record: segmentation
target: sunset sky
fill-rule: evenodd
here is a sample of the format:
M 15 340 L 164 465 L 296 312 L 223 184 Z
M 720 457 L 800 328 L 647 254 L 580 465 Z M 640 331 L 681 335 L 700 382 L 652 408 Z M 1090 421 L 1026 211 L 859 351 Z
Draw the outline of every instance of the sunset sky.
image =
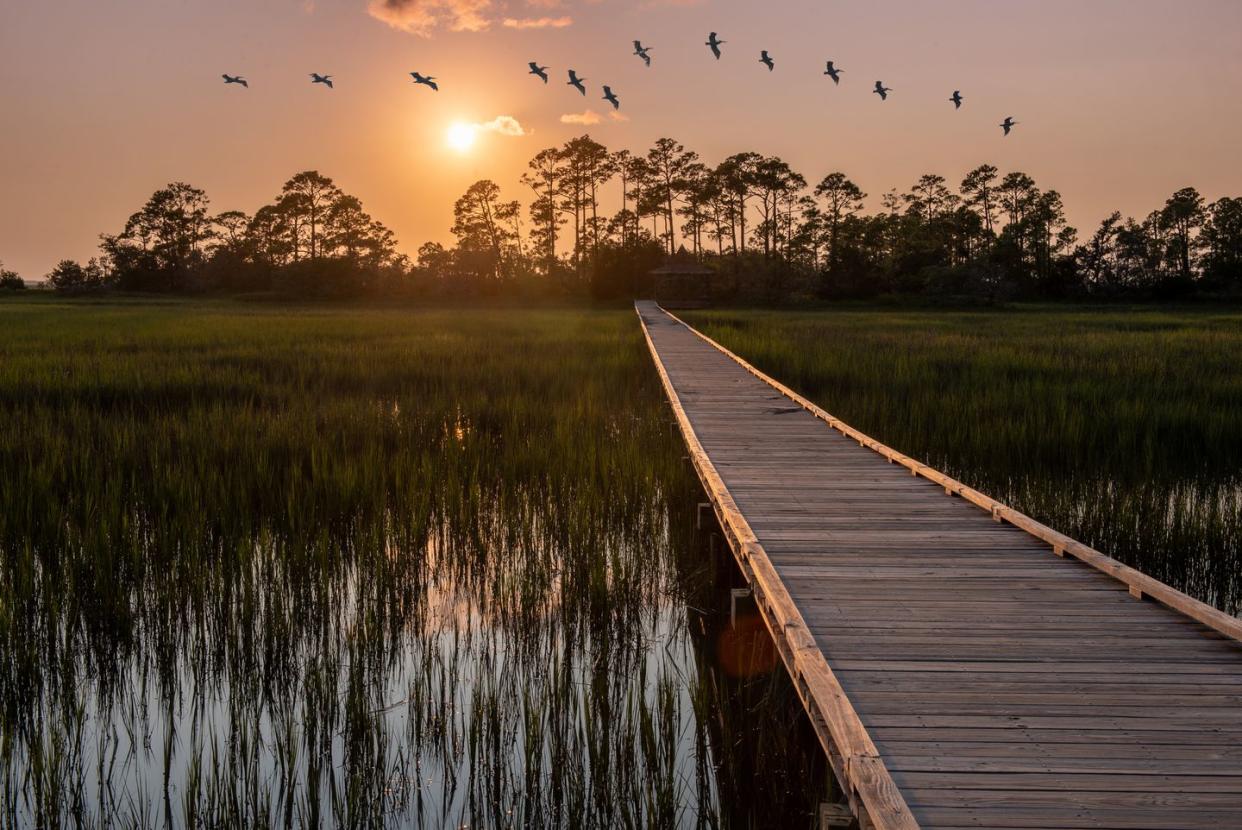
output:
M 955 185 L 969 169 L 983 162 L 1025 171 L 1063 194 L 1071 222 L 1087 233 L 1113 209 L 1144 215 L 1180 186 L 1195 185 L 1210 199 L 1242 193 L 1242 1 L 1035 0 L 890 0 L 884 3 L 835 0 L 647 0 L 106 0 L 3 0 L 0 17 L 0 260 L 29 279 L 39 279 L 61 258 L 93 255 L 99 232 L 115 232 L 153 190 L 169 181 L 184 180 L 207 190 L 215 211 L 258 208 L 296 171 L 316 168 L 362 199 L 369 212 L 393 229 L 410 255 L 426 240 L 448 241 L 452 202 L 475 178 L 495 178 L 509 198 L 529 199 L 517 179 L 535 152 L 586 131 L 610 147 L 643 151 L 660 136 L 672 136 L 713 163 L 743 149 L 782 156 L 813 183 L 832 170 L 843 170 L 871 195 L 870 208 L 888 188 L 906 188 L 923 172 L 938 172 Z M 445 138 L 453 123 L 496 124 L 463 153 Z M 623 120 L 609 118 L 600 87 L 607 82 L 621 96 Z M 570 66 L 589 80 L 586 99 L 564 84 Z M 713 29 L 727 42 L 718 63 L 702 43 Z M 526 73 L 530 59 L 552 66 L 547 87 Z M 635 37 L 652 46 L 652 69 L 630 54 Z M 437 76 L 440 93 L 411 84 L 408 71 Z M 826 58 L 845 70 L 839 88 L 821 74 Z M 310 84 L 311 71 L 334 75 L 334 91 Z M 1009 114 L 1021 124 L 1007 140 L 996 125 Z M 223 72 L 245 75 L 249 90 L 221 83 Z M 894 90 L 885 104 L 870 92 L 877 78 Z M 960 113 L 946 100 L 957 87 L 967 99 Z M 777 61 L 771 74 L 757 61 L 763 48 Z

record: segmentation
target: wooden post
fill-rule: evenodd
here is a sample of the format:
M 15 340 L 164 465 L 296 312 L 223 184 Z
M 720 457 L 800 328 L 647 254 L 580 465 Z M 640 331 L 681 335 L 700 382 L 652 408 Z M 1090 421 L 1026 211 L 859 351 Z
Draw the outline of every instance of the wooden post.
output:
M 696 521 L 696 528 L 700 530 L 703 528 L 703 514 L 705 509 L 711 509 L 712 505 L 708 502 L 701 502 L 697 504 Z
M 736 614 L 738 599 L 744 600 L 752 596 L 752 591 L 748 588 L 743 589 L 735 588 L 730 591 L 730 627 L 736 627 Z
M 835 803 L 821 802 L 819 806 L 819 830 L 826 830 L 830 828 L 851 827 L 854 822 L 854 815 L 847 805 Z

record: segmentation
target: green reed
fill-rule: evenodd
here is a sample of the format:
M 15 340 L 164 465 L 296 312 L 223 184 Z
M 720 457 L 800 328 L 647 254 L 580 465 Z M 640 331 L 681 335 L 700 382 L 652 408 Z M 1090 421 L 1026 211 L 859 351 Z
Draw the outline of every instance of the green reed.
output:
M 711 651 L 690 630 L 719 578 L 692 529 L 698 491 L 632 312 L 283 309 L 222 303 L 62 303 L 26 300 L 0 309 L 0 826 L 185 827 L 730 826 L 746 809 L 719 803 L 726 736 L 708 722 L 765 723 L 792 699 L 784 686 L 770 703 L 704 692 L 713 675 Z M 788 802 L 791 820 L 807 822 L 822 781 Z
M 1242 473 L 1242 372 L 1242 314 L 1231 311 L 1033 308 L 965 312 L 845 309 L 811 313 L 717 311 L 689 315 L 701 330 L 859 429 L 1091 545 L 1234 614 L 1242 605 Z

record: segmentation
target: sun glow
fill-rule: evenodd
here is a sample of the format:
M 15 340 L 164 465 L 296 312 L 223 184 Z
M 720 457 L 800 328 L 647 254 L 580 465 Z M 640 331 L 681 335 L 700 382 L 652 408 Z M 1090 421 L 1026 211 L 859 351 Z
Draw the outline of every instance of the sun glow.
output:
M 446 141 L 449 147 L 461 153 L 467 152 L 474 146 L 477 136 L 477 128 L 472 125 L 460 122 L 456 122 L 449 127 L 446 134 Z

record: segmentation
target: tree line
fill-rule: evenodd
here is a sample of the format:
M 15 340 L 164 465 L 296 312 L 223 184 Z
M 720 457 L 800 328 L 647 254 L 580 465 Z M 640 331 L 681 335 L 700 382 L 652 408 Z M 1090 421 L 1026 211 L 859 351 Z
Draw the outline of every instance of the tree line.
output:
M 179 182 L 157 191 L 118 234 L 101 236 L 100 256 L 84 264 L 62 261 L 47 279 L 60 290 L 276 292 L 295 296 L 424 295 L 551 295 L 619 299 L 651 294 L 650 271 L 680 249 L 721 275 L 715 282 L 723 300 L 777 302 L 900 294 L 1002 299 L 1080 297 L 1176 298 L 1195 293 L 1242 294 L 1242 198 L 1222 198 L 1209 204 L 1193 187 L 1179 190 L 1140 221 L 1114 213 L 1085 241 L 1066 221 L 1062 197 L 1024 173 L 982 164 L 954 185 L 938 174 L 924 174 L 905 191 L 892 190 L 879 197 L 879 210 L 866 211 L 868 193 L 841 171 L 810 181 L 781 159 L 750 152 L 734 154 L 712 166 L 674 140 L 662 137 L 645 153 L 613 151 L 586 135 L 537 153 L 520 179 L 529 200 L 508 199 L 490 179 L 473 183 L 454 205 L 453 244 L 425 243 L 413 261 L 399 253 L 392 233 L 363 210 L 362 203 L 314 170 L 297 174 L 272 202 L 250 215 L 235 210 L 213 215 L 204 191 Z
M 60 261 L 46 279 L 58 291 L 79 292 L 112 288 L 122 291 L 176 293 L 275 291 L 292 295 L 345 297 L 396 290 L 404 280 L 410 264 L 398 251 L 394 234 L 364 211 L 361 200 L 342 191 L 332 180 L 313 170 L 290 177 L 274 200 L 251 215 L 236 210 L 213 214 L 205 191 L 178 181 L 156 191 L 139 210 L 130 216 L 120 233 L 101 235 L 100 255 L 84 264 L 69 260 Z

